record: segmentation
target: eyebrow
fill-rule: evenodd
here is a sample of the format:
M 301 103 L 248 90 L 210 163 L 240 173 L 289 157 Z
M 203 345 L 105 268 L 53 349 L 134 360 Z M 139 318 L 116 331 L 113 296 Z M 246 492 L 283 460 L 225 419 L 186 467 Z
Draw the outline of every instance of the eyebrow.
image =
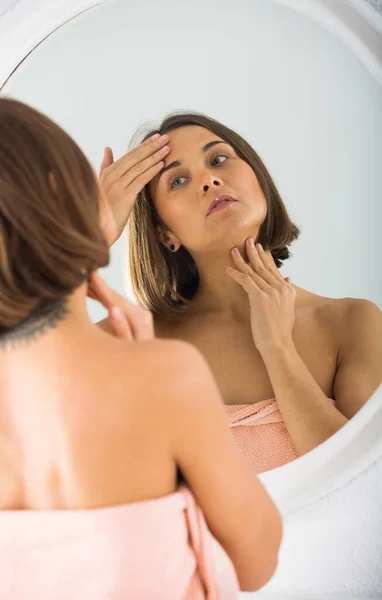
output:
M 222 144 L 221 143 L 229 145 L 228 142 L 226 142 L 222 140 L 216 140 L 209 142 L 204 146 L 203 146 L 201 151 L 206 152 L 211 148 L 218 144 Z M 181 165 L 181 161 L 173 161 L 168 165 L 163 168 L 160 172 L 158 180 L 159 182 L 159 178 L 168 170 L 177 167 Z

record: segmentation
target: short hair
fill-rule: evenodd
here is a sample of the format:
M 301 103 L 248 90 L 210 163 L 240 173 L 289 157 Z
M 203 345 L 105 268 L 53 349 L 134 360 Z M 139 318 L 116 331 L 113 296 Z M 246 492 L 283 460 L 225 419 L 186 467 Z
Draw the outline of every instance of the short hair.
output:
M 129 260 L 133 291 L 139 303 L 153 312 L 169 320 L 179 320 L 190 304 L 199 284 L 199 278 L 196 265 L 190 254 L 182 245 L 177 252 L 170 252 L 158 239 L 156 232 L 158 226 L 165 227 L 155 208 L 148 183 L 138 195 L 130 216 L 128 225 L 129 237 Z M 300 230 L 291 220 L 274 182 L 261 158 L 246 140 L 233 130 L 213 119 L 200 113 L 176 112 L 167 115 L 158 128 L 151 129 L 140 142 L 143 142 L 156 133 L 163 135 L 181 127 L 193 125 L 203 127 L 214 133 L 233 147 L 239 157 L 249 164 L 256 176 L 265 198 L 267 209 L 266 218 L 260 228 L 256 242 L 260 242 L 265 249 L 270 250 L 278 269 L 290 255 L 288 246 L 299 237 Z

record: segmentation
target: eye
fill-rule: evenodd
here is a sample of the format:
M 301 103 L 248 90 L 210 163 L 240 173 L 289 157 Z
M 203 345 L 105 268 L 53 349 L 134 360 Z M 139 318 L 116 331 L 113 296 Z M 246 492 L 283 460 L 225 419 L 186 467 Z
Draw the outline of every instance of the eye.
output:
M 177 177 L 172 179 L 170 182 L 169 187 L 173 189 L 179 187 L 179 184 L 176 185 L 176 183 L 180 181 L 182 179 L 186 179 L 185 177 L 177 176 Z
M 220 165 L 225 162 L 230 157 L 225 154 L 219 153 L 217 153 L 211 157 L 211 164 L 212 166 L 216 166 Z M 185 180 L 187 178 L 186 177 L 178 176 L 170 180 L 169 187 L 171 189 L 175 189 L 179 187 L 182 185 L 181 180 Z M 218 159 L 224 159 L 222 160 L 216 160 Z
M 215 154 L 211 159 L 211 164 L 213 164 L 215 160 L 221 158 L 226 159 L 221 161 L 220 161 L 216 163 L 215 162 L 215 166 L 217 163 L 217 165 L 221 164 L 226 161 L 229 157 L 227 155 L 220 153 L 219 154 Z

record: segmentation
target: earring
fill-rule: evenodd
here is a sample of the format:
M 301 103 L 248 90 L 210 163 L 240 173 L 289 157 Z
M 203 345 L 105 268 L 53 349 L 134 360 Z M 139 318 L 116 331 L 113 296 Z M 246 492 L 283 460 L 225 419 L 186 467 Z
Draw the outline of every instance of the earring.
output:
M 175 245 L 173 244 L 170 245 L 170 249 L 173 253 L 175 249 Z

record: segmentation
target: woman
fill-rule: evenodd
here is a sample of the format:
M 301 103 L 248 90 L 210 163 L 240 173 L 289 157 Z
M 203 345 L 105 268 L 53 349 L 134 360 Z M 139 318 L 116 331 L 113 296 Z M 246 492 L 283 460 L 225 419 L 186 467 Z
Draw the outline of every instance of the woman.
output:
M 226 423 L 221 397 L 203 358 L 188 343 L 154 339 L 149 313 L 131 305 L 106 287 L 95 270 L 109 263 L 107 239 L 116 235 L 111 213 L 94 173 L 83 153 L 66 133 L 41 113 L 15 100 L 0 98 L 0 597 L 15 600 L 33 597 L 78 600 L 105 598 L 168 599 L 237 598 L 237 578 L 242 590 L 256 590 L 267 582 L 275 570 L 281 535 L 281 519 L 273 502 L 235 446 Z M 101 300 L 110 311 L 112 328 L 118 335 L 111 337 L 90 321 L 85 307 L 89 276 L 90 295 Z M 136 152 L 152 157 L 161 145 L 151 139 Z M 179 472 L 190 487 L 177 489 Z M 143 174 L 142 185 L 153 175 L 150 166 Z M 127 340 L 131 332 L 136 341 Z
M 382 322 L 380 309 L 369 301 L 349 298 L 331 299 L 314 294 L 282 278 L 277 270 L 289 256 L 288 246 L 298 237 L 299 230 L 291 221 L 272 178 L 257 153 L 240 135 L 204 115 L 180 113 L 165 118 L 159 128 L 148 133 L 145 139 L 155 133 L 162 135 L 167 148 L 162 156 L 164 164 L 136 198 L 129 185 L 140 165 L 131 166 L 129 154 L 120 162 L 125 166 L 122 177 L 115 167 L 110 149 L 106 150 L 100 177 L 121 232 L 129 215 L 129 235 L 130 268 L 134 291 L 141 305 L 153 312 L 158 337 L 190 341 L 204 354 L 221 391 L 233 433 L 239 446 L 257 472 L 280 466 L 311 450 L 336 432 L 357 412 L 372 394 L 382 379 Z

